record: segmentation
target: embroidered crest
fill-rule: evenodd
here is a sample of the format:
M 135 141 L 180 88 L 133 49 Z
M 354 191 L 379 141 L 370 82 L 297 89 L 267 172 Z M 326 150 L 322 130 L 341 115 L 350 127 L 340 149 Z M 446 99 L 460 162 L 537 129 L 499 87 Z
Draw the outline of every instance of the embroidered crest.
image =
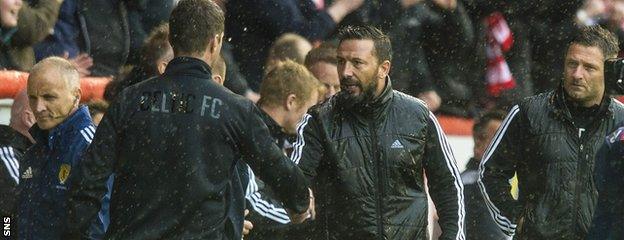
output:
M 71 167 L 69 164 L 62 164 L 60 167 L 59 171 L 59 175 L 58 176 L 60 184 L 64 184 L 68 178 L 70 173 Z

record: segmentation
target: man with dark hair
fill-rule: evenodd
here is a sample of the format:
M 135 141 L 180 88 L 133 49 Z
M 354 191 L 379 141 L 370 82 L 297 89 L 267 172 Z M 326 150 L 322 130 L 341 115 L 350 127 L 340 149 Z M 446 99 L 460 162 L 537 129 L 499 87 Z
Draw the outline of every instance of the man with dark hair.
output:
M 501 230 L 509 236 L 513 236 L 518 225 L 517 239 L 585 239 L 590 226 L 597 198 L 595 182 L 592 176 L 597 152 L 604 141 L 604 137 L 616 129 L 616 124 L 624 121 L 624 105 L 605 94 L 604 69 L 604 60 L 617 56 L 618 42 L 614 35 L 601 27 L 583 27 L 569 44 L 564 60 L 563 79 L 558 88 L 549 92 L 526 98 L 512 108 L 485 154 L 480 166 L 480 177 L 478 184 L 491 215 Z M 517 173 L 519 194 L 518 201 L 511 198 L 509 180 Z
M 299 127 L 298 136 L 291 159 L 297 163 L 313 183 L 319 208 L 316 223 L 310 230 L 309 239 L 424 239 L 427 235 L 427 218 L 428 198 L 425 190 L 427 186 L 438 211 L 442 233 L 441 239 L 464 239 L 464 225 L 463 188 L 451 149 L 435 117 L 422 101 L 392 89 L 388 74 L 391 66 L 392 52 L 389 38 L 382 31 L 370 26 L 349 26 L 340 30 L 338 36 L 340 41 L 337 51 L 341 90 L 336 96 L 310 110 Z M 424 174 L 429 181 L 426 187 Z
M 506 112 L 499 110 L 494 110 L 486 113 L 475 121 L 473 128 L 473 137 L 474 143 L 473 152 L 473 156 L 467 164 L 466 169 L 461 175 L 464 186 L 464 190 L 466 211 L 466 239 L 473 240 L 501 240 L 506 239 L 506 235 L 502 233 L 494 222 L 489 214 L 477 185 L 476 183 L 479 175 L 478 170 L 479 164 L 487 147 L 504 119 Z
M 175 56 L 168 64 L 164 74 L 130 87 L 123 91 L 111 105 L 99 126 L 91 148 L 87 152 L 78 171 L 81 176 L 71 194 L 69 238 L 85 231 L 87 219 L 95 215 L 97 204 L 104 195 L 107 177 L 115 172 L 111 207 L 111 221 L 106 237 L 114 239 L 241 239 L 244 205 L 243 194 L 232 194 L 241 188 L 233 177 L 236 163 L 242 158 L 272 188 L 288 210 L 292 222 L 300 223 L 309 215 L 310 193 L 304 176 L 294 163 L 287 158 L 274 143 L 255 106 L 249 101 L 229 91 L 213 81 L 211 66 L 218 57 L 223 39 L 223 12 L 212 0 L 181 0 L 171 14 L 169 23 L 170 31 L 169 39 Z
M 304 62 L 305 65 L 319 81 L 323 83 L 326 89 L 325 93 L 324 100 L 328 99 L 340 91 L 340 86 L 339 77 L 337 71 L 337 66 L 336 47 L 330 43 L 323 43 L 322 45 L 310 51 L 307 55 Z

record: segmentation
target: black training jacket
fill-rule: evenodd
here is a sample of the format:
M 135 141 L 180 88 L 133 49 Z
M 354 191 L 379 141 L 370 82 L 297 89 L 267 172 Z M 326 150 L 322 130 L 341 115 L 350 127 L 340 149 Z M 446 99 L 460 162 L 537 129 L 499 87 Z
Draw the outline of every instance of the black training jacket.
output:
M 310 178 L 314 179 L 314 188 L 317 201 L 317 219 L 308 239 L 339 239 L 378 240 L 427 239 L 428 198 L 425 189 L 425 174 L 430 194 L 436 206 L 442 233 L 441 239 L 464 239 L 464 224 L 463 189 L 460 176 L 449 144 L 435 117 L 422 101 L 392 89 L 388 78 L 385 89 L 381 95 L 370 102 L 358 106 L 344 107 L 341 96 L 335 96 L 323 104 L 312 109 L 299 128 L 300 135 L 294 146 L 292 158 Z
M 126 89 L 112 104 L 99 126 L 92 144 L 78 169 L 81 176 L 73 189 L 70 204 L 74 231 L 84 232 L 88 220 L 98 212 L 100 199 L 105 195 L 105 183 L 111 173 L 115 173 L 110 209 L 111 221 L 106 235 L 106 239 L 241 239 L 242 211 L 232 211 L 232 204 L 244 204 L 244 194 L 232 194 L 240 183 L 232 180 L 237 161 L 244 158 L 257 175 L 273 188 L 286 207 L 301 213 L 308 208 L 308 186 L 304 176 L 294 163 L 290 161 L 274 143 L 265 124 L 259 116 L 259 109 L 251 102 L 212 82 L 210 67 L 198 58 L 178 57 L 170 62 L 163 76 L 141 82 Z
M 618 125 L 624 118 L 624 105 L 616 100 L 606 97 L 596 111 L 595 120 L 585 128 L 580 128 L 575 124 L 566 102 L 563 88 L 554 91 L 527 98 L 512 108 L 493 139 L 481 163 L 479 184 L 482 194 L 491 214 L 501 230 L 510 236 L 516 234 L 515 238 L 535 240 L 546 239 L 585 239 L 593 217 L 598 195 L 593 175 L 596 155 L 602 145 L 606 136 L 616 130 Z M 515 172 L 518 178 L 519 200 L 515 200 L 511 197 L 509 180 L 513 177 Z

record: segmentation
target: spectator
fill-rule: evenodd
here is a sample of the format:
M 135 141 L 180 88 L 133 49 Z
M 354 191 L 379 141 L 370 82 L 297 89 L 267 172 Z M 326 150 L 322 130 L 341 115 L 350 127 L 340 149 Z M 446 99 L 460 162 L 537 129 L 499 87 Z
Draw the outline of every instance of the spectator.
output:
M 20 239 L 60 239 L 64 228 L 68 226 L 66 212 L 68 193 L 74 186 L 69 179 L 78 178 L 75 168 L 79 163 L 81 157 L 91 141 L 95 130 L 87 108 L 78 104 L 81 96 L 78 70 L 69 62 L 61 58 L 54 57 L 43 60 L 34 66 L 29 76 L 27 87 L 29 102 L 37 123 L 30 131 L 36 143 L 25 152 L 20 168 L 18 214 L 17 222 Z M 102 225 L 99 219 L 90 218 L 95 224 Z
M 472 99 L 471 85 L 464 70 L 466 65 L 466 57 L 469 48 L 474 39 L 472 24 L 460 1 L 452 0 L 448 1 L 434 0 L 429 3 L 422 2 L 407 8 L 393 29 L 391 35 L 396 50 L 396 57 L 394 69 L 392 76 L 397 89 L 419 98 L 426 102 L 430 110 L 435 111 L 439 108 L 442 113 L 463 116 L 471 115 L 468 110 Z
M 93 123 L 96 127 L 98 126 L 103 116 L 106 112 L 108 108 L 109 104 L 106 101 L 102 100 L 93 100 L 89 102 L 88 101 L 87 106 L 89 110 L 89 113 L 92 119 Z
M 173 239 L 208 238 L 240 239 L 243 225 L 243 206 L 233 206 L 242 202 L 244 196 L 231 194 L 238 188 L 233 186 L 234 166 L 241 157 L 273 188 L 290 211 L 294 223 L 301 222 L 308 213 L 310 192 L 300 170 L 282 154 L 269 137 L 268 130 L 257 115 L 257 108 L 250 102 L 226 90 L 211 80 L 211 66 L 218 57 L 223 39 L 224 14 L 212 0 L 181 0 L 173 10 L 169 20 L 170 41 L 175 57 L 169 63 L 164 74 L 127 89 L 114 101 L 98 127 L 93 146 L 84 157 L 79 172 L 83 174 L 72 191 L 69 220 L 72 224 L 67 234 L 75 236 L 85 231 L 88 221 L 97 211 L 97 204 L 105 193 L 104 187 L 110 174 L 115 172 L 111 210 L 111 223 L 106 236 L 110 238 L 147 239 L 158 238 Z
M 304 66 L 287 59 L 285 62 L 279 62 L 270 70 L 263 80 L 260 92 L 261 97 L 258 103 L 261 118 L 268 127 L 273 139 L 286 155 L 292 151 L 292 142 L 296 132 L 297 126 L 309 108 L 317 103 L 318 95 L 316 89 L 322 86 Z M 250 179 L 248 184 L 246 198 L 253 210 L 249 217 L 255 228 L 246 239 L 286 239 L 286 233 L 291 224 L 286 211 L 271 188 L 258 178 L 254 178 L 253 170 L 249 170 Z
M 105 100 L 111 103 L 121 91 L 128 87 L 153 77 L 158 76 L 164 72 L 168 63 L 173 57 L 173 51 L 169 42 L 169 27 L 167 23 L 163 23 L 154 29 L 147 38 L 141 49 L 140 64 L 131 68 L 127 74 L 123 73 L 123 72 L 119 74 L 106 86 L 104 96 Z
M 269 50 L 269 53 L 266 66 L 265 66 L 267 71 L 275 64 L 281 61 L 290 60 L 303 65 L 306 54 L 313 48 L 309 41 L 299 35 L 290 33 L 286 33 L 279 37 L 273 44 Z
M 11 40 L 9 51 L 16 70 L 29 71 L 35 63 L 34 51 L 32 46 L 38 43 L 48 36 L 57 20 L 59 11 L 62 1 L 54 0 L 41 0 L 31 6 L 28 1 L 24 2 L 22 7 L 19 12 L 19 17 L 17 30 Z
M 82 59 L 78 62 L 88 62 L 79 65 L 79 70 L 83 73 L 95 76 L 115 76 L 127 61 L 130 45 L 127 11 L 138 5 L 128 4 L 129 0 L 120 1 L 116 0 L 90 1 L 64 0 L 61 6 L 60 13 L 53 33 L 42 42 L 34 47 L 37 61 L 49 56 L 61 56 Z M 92 57 L 92 67 L 88 64 Z
M 238 65 L 233 56 L 233 48 L 231 44 L 227 42 L 224 42 L 222 48 L 221 54 L 227 66 L 227 75 L 229 80 L 223 84 L 224 86 L 232 91 L 237 94 L 244 96 L 255 103 L 259 100 L 260 97 L 259 94 L 252 90 L 249 86 L 246 79 L 242 74 Z
M 326 92 L 323 98 L 323 101 L 331 97 L 340 91 L 340 84 L 337 69 L 336 47 L 329 43 L 324 43 L 319 47 L 311 50 L 307 55 L 305 59 L 305 65 L 320 82 L 325 86 Z
M 17 95 L 11 108 L 11 117 L 9 126 L 0 125 L 0 159 L 2 163 L 0 166 L 0 195 L 3 196 L 0 200 L 0 216 L 15 217 L 15 209 L 17 198 L 17 186 L 19 183 L 19 168 L 24 153 L 34 142 L 27 130 L 33 125 L 35 120 L 33 115 L 28 106 L 28 98 L 24 90 Z
M 269 48 L 279 36 L 289 32 L 299 34 L 312 42 L 322 40 L 328 36 L 334 29 L 337 23 L 341 21 L 347 14 L 356 10 L 365 0 L 336 0 L 325 10 L 318 10 L 312 0 L 270 0 L 255 2 L 240 0 L 229 0 L 226 4 L 227 13 L 226 22 L 226 33 L 228 41 L 232 43 L 234 56 L 251 89 L 257 92 L 264 72 L 263 67 L 268 55 Z
M 337 50 L 338 66 L 342 91 L 328 101 L 312 109 L 302 122 L 292 157 L 314 184 L 317 195 L 325 195 L 316 199 L 325 206 L 319 213 L 317 231 L 309 238 L 316 239 L 326 235 L 331 239 L 425 239 L 427 232 L 427 195 L 424 184 L 424 173 L 428 179 L 429 192 L 437 208 L 442 230 L 441 239 L 464 239 L 463 220 L 464 212 L 461 180 L 452 153 L 435 117 L 422 101 L 392 89 L 388 75 L 391 68 L 392 52 L 389 38 L 378 29 L 369 26 L 344 28 L 338 34 L 340 42 Z
M 169 26 L 167 23 L 163 23 L 155 28 L 146 39 L 140 50 L 140 61 L 122 81 L 119 87 L 119 92 L 127 87 L 156 76 L 158 76 L 164 72 L 168 63 L 173 57 L 173 51 L 169 42 Z
M 473 240 L 483 239 L 484 240 L 503 240 L 507 238 L 500 230 L 491 217 L 484 202 L 476 183 L 478 178 L 478 170 L 479 164 L 487 147 L 491 141 L 497 130 L 500 126 L 505 116 L 505 112 L 496 110 L 486 113 L 476 121 L 473 127 L 473 134 L 474 146 L 473 150 L 474 154 L 467 164 L 467 169 L 461 175 L 464 186 L 464 191 L 466 210 L 466 239 Z
M 132 1 L 127 1 L 126 5 L 128 9 L 127 14 L 130 42 L 130 46 L 128 58 L 128 64 L 138 65 L 142 62 L 140 50 L 145 41 L 149 35 L 156 28 L 166 22 L 173 8 L 174 1 L 170 0 L 134 0 Z
M 596 187 L 592 178 L 592 168 L 595 162 L 596 153 L 603 143 L 603 137 L 616 130 L 616 124 L 624 121 L 624 106 L 606 95 L 604 85 L 604 60 L 617 56 L 617 40 L 613 34 L 599 27 L 586 27 L 569 43 L 564 62 L 565 68 L 560 86 L 552 91 L 525 99 L 511 109 L 480 164 L 480 177 L 478 183 L 491 215 L 501 230 L 510 237 L 514 235 L 518 221 L 523 219 L 522 226 L 516 237 L 520 239 L 585 239 L 589 229 L 597 198 Z M 513 177 L 517 173 L 519 196 L 517 202 L 511 198 L 509 180 Z
M 619 129 L 606 137 L 605 142 L 597 155 L 595 171 L 595 177 L 599 195 L 598 201 L 591 229 L 587 238 L 589 240 L 612 240 L 624 238 L 624 230 L 622 227 L 624 224 L 624 199 L 621 197 L 624 193 L 624 188 L 622 184 L 624 177 L 624 163 L 621 158 L 624 154 L 622 146 L 624 138 L 624 127 L 617 128 Z
M 5 68 L 12 69 L 16 69 L 17 67 L 11 57 L 9 52 L 10 42 L 11 39 L 17 30 L 18 20 L 18 14 L 22 5 L 22 0 L 2 0 L 0 3 L 0 26 L 2 27 L 2 31 L 0 31 L 0 35 L 1 39 L 0 44 L 0 67 Z

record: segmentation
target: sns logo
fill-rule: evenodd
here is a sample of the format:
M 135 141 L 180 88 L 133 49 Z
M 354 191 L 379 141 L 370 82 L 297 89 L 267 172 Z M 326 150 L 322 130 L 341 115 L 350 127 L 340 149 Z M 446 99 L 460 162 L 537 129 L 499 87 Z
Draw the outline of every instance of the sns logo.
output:
M 9 217 L 3 217 L 3 227 L 2 236 L 6 237 L 10 237 L 11 235 L 11 218 Z

